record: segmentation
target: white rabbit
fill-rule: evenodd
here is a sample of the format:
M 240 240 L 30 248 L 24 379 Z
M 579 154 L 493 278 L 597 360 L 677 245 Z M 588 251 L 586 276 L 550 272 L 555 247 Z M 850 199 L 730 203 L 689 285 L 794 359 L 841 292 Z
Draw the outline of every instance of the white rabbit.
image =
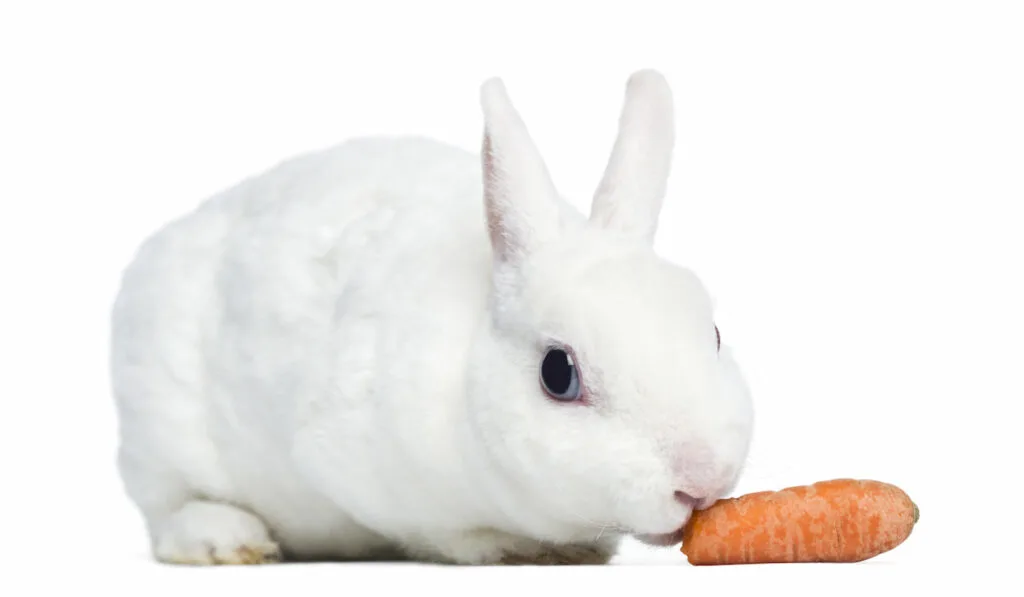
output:
M 671 90 L 660 73 L 644 69 L 629 77 L 616 143 L 587 218 L 560 197 L 500 78 L 482 84 L 483 157 L 421 138 L 362 138 L 291 160 L 225 191 L 147 239 L 124 274 L 112 317 L 112 380 L 120 424 L 119 469 L 128 495 L 145 519 L 155 559 L 166 563 L 229 564 L 298 560 L 410 559 L 452 564 L 605 563 L 628 535 L 656 545 L 673 545 L 693 509 L 706 506 L 733 490 L 747 454 L 754 419 L 750 396 L 736 364 L 719 340 L 709 296 L 694 274 L 655 255 L 653 240 L 668 181 L 675 136 Z

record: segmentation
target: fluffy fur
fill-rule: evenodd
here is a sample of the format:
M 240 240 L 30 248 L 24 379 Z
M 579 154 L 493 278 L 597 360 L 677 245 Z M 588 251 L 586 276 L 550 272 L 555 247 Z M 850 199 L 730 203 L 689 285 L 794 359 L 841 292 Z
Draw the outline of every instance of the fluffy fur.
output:
M 155 557 L 164 562 L 201 564 L 270 562 L 280 559 L 410 558 L 462 564 L 607 562 L 627 533 L 656 544 L 671 544 L 694 507 L 705 507 L 732 489 L 745 459 L 753 420 L 749 394 L 726 345 L 717 351 L 711 300 L 695 275 L 657 256 L 651 247 L 669 173 L 673 142 L 672 95 L 661 74 L 644 70 L 629 78 L 617 142 L 587 218 L 557 193 L 542 160 L 498 78 L 483 83 L 481 99 L 485 124 L 482 156 L 421 138 L 362 138 L 283 163 L 206 201 L 147 240 L 126 270 L 112 317 L 112 378 L 121 427 L 119 466 L 127 493 L 145 517 Z M 586 395 L 580 402 L 557 402 L 544 395 L 538 376 L 545 348 L 557 342 L 574 352 Z M 676 496 L 678 490 L 700 499 L 696 504 Z

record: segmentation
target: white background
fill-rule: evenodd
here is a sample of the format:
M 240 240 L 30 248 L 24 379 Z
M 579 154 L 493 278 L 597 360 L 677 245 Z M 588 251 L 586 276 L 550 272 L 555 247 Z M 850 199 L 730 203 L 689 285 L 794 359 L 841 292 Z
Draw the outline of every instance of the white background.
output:
M 0 593 L 26 595 L 60 588 L 136 594 L 348 594 L 376 590 L 561 591 L 755 592 L 771 589 L 857 594 L 964 585 L 983 589 L 1019 558 L 1022 355 L 1021 205 L 1024 198 L 1024 20 L 1020 2 L 844 2 L 434 2 L 407 2 L 4 2 L 0 11 L 0 363 L 3 526 Z M 679 148 L 657 244 L 662 254 L 694 268 L 716 297 L 723 340 L 735 347 L 755 393 L 758 423 L 742 493 L 847 476 L 875 478 L 901 485 L 921 507 L 921 523 L 904 545 L 865 564 L 693 568 L 674 549 L 655 551 L 628 545 L 614 566 L 595 569 L 471 569 L 338 565 L 203 570 L 161 567 L 150 562 L 140 519 L 123 496 L 114 468 L 116 429 L 106 372 L 108 310 L 122 269 L 145 234 L 213 193 L 292 155 L 370 133 L 423 133 L 475 150 L 481 129 L 477 87 L 486 76 L 502 76 L 565 194 L 585 210 L 613 140 L 625 78 L 645 66 L 664 71 L 676 91 Z

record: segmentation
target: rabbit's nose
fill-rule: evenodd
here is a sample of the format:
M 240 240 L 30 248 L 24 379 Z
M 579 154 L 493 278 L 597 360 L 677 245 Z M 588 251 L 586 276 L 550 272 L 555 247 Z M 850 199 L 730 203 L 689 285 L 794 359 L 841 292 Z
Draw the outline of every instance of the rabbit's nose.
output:
M 677 502 L 692 509 L 696 509 L 700 504 L 704 502 L 704 497 L 697 497 L 686 491 L 680 490 L 675 490 L 674 495 Z
M 731 466 L 716 459 L 708 446 L 690 444 L 675 450 L 671 465 L 675 481 L 675 500 L 694 509 L 700 509 L 708 507 L 722 490 L 728 486 L 733 470 Z
M 713 494 L 707 495 L 700 493 L 686 491 L 682 490 L 675 490 L 674 497 L 676 502 L 694 511 L 706 509 L 716 502 L 716 498 Z

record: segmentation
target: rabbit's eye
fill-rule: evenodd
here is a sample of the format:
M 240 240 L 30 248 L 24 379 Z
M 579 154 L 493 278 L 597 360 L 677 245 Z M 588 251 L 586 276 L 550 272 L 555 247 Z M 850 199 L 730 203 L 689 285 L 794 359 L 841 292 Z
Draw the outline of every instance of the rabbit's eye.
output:
M 717 343 L 717 347 L 720 352 L 721 343 L 721 340 L 719 330 L 716 324 L 715 328 Z
M 541 365 L 541 382 L 546 393 L 554 399 L 561 401 L 573 401 L 579 399 L 581 392 L 581 388 L 576 366 L 572 356 L 562 349 L 558 348 L 551 348 L 545 355 Z

